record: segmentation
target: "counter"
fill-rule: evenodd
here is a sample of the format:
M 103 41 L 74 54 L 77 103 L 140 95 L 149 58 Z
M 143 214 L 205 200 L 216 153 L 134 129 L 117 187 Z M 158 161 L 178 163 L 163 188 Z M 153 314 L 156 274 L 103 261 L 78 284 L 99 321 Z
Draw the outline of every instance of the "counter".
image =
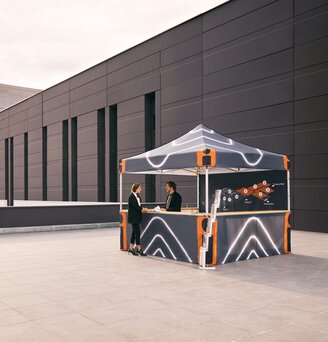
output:
M 210 242 L 210 248 L 208 252 L 206 261 L 207 265 L 223 264 L 243 260 L 283 254 L 290 252 L 290 228 L 289 221 L 290 211 L 275 211 L 231 212 L 219 212 L 213 227 L 213 232 Z M 165 212 L 144 212 L 141 226 L 141 244 L 144 252 L 150 255 L 193 263 L 199 263 L 199 253 L 208 217 L 204 213 L 182 212 Z M 120 214 L 121 242 L 120 240 L 121 249 L 127 251 L 132 228 L 127 222 L 127 211 L 123 210 Z

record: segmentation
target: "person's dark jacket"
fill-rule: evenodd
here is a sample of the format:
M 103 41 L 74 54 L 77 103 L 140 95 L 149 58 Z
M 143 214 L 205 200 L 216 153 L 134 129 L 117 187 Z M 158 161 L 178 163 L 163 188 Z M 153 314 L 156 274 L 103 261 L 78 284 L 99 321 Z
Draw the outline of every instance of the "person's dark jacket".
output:
M 181 210 L 182 198 L 180 194 L 176 192 L 173 192 L 172 195 L 171 202 L 170 200 L 169 207 L 165 209 L 168 211 L 180 212 Z M 166 204 L 169 199 L 170 194 L 169 196 L 168 194 L 166 201 Z
M 128 200 L 128 223 L 134 224 L 138 224 L 141 222 L 142 218 L 142 206 L 139 206 L 138 200 L 137 199 L 134 194 L 135 193 L 131 193 Z M 139 197 L 140 198 L 140 202 L 141 202 L 141 198 Z

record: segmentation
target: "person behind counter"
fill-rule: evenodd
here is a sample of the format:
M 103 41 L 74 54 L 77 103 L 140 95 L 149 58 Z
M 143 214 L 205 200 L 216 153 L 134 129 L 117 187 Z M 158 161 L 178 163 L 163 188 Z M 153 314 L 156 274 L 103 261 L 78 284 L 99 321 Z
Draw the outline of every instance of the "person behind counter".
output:
M 141 186 L 138 182 L 132 185 L 131 192 L 128 202 L 128 223 L 132 224 L 132 228 L 133 230 L 131 236 L 130 242 L 130 246 L 128 252 L 134 255 L 146 256 L 146 255 L 141 248 L 140 239 L 140 223 L 142 219 L 142 212 L 147 212 L 148 210 L 142 208 L 141 203 L 141 199 L 140 194 L 142 190 Z M 137 250 L 134 249 L 134 244 L 136 242 Z
M 176 183 L 172 181 L 168 181 L 166 184 L 166 190 L 168 194 L 167 197 L 166 202 L 166 206 L 163 210 L 176 212 L 180 212 L 181 210 L 182 199 L 181 195 L 177 192 L 176 191 L 176 187 L 177 189 Z

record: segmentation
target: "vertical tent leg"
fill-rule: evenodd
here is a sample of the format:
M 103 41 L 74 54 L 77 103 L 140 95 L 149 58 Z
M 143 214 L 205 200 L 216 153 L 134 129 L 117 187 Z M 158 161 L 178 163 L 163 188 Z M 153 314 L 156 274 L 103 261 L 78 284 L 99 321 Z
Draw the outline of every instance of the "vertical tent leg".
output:
M 120 203 L 120 211 L 122 211 L 122 173 L 120 173 L 120 177 L 119 186 L 120 187 L 119 191 Z
M 197 195 L 196 193 L 197 197 L 197 208 L 199 211 L 199 194 L 200 196 L 199 191 L 199 174 L 197 171 Z
M 290 206 L 291 208 L 290 201 L 290 170 L 287 170 L 287 195 L 288 199 L 287 197 L 288 203 L 288 211 L 290 211 Z
M 208 199 L 209 201 L 208 196 L 208 185 L 209 187 L 208 180 L 208 166 L 206 166 L 205 175 L 205 207 L 206 215 L 208 215 L 209 210 Z

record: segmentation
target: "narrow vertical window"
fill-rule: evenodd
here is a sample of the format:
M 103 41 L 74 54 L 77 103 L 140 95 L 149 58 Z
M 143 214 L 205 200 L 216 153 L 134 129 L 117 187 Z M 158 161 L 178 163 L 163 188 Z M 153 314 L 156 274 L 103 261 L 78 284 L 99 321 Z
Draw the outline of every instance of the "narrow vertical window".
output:
M 77 201 L 77 149 L 77 117 L 75 117 L 71 119 L 71 195 L 72 201 Z
M 145 94 L 145 124 L 144 122 L 145 128 L 145 151 L 151 150 L 151 149 L 155 148 L 155 92 Z M 146 202 L 156 202 L 156 180 L 155 175 L 145 175 L 145 192 Z
M 62 124 L 62 177 L 63 197 L 63 201 L 68 201 L 69 197 L 69 189 L 68 191 L 69 184 L 68 159 L 69 156 L 68 151 L 68 120 L 64 120 Z
M 42 128 L 42 191 L 42 196 L 43 200 L 47 200 L 47 128 L 46 126 Z
M 109 166 L 109 192 L 110 190 L 109 199 L 112 202 L 116 202 L 118 199 L 118 191 L 117 187 L 118 177 L 118 161 L 117 163 L 118 155 L 117 132 L 117 105 L 113 105 L 109 107 Z
M 97 162 L 98 196 L 98 202 L 105 202 L 105 110 L 104 108 L 97 111 Z
M 27 200 L 28 200 L 28 133 L 24 133 L 24 199 Z

